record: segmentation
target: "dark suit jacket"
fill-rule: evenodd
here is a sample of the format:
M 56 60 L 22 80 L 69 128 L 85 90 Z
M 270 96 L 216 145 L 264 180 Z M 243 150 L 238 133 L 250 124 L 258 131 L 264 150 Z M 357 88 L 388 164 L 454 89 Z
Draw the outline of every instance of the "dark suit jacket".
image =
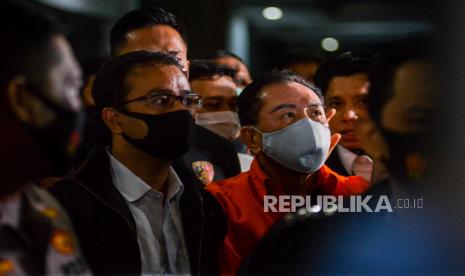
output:
M 81 243 L 84 256 L 87 260 L 91 269 L 98 275 L 107 274 L 132 274 L 141 275 L 141 260 L 137 237 L 136 225 L 129 208 L 122 196 L 113 185 L 110 173 L 110 163 L 106 151 L 102 148 L 89 160 L 87 164 L 78 174 L 75 179 L 64 180 L 57 183 L 50 190 L 64 207 L 69 214 L 74 223 L 77 235 Z M 222 243 L 226 229 L 226 224 L 222 210 L 214 198 L 207 192 L 199 188 L 199 184 L 193 181 L 194 177 L 184 167 L 173 165 L 185 188 L 180 200 L 180 206 L 185 238 L 188 250 L 192 274 L 217 274 L 216 258 L 217 250 Z
M 338 174 L 344 176 L 350 176 L 352 175 L 348 172 L 347 171 L 343 165 L 337 150 L 335 148 L 325 163 L 328 167 Z
M 236 149 L 234 148 L 234 144 L 202 126 L 196 125 L 196 136 L 195 143 L 187 153 L 181 158 L 184 163 L 186 168 L 194 175 L 192 163 L 198 161 L 208 161 L 214 166 L 214 181 L 222 180 L 228 178 L 238 175 L 241 171 L 240 165 Z

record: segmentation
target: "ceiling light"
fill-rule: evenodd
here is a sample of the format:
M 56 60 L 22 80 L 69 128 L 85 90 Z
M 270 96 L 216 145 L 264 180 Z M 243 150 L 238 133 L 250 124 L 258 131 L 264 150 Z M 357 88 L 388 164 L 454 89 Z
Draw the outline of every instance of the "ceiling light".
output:
M 331 52 L 333 52 L 339 49 L 339 43 L 336 39 L 331 37 L 326 37 L 328 38 L 324 38 L 321 42 L 321 47 L 325 50 Z
M 268 7 L 264 9 L 263 9 L 262 13 L 264 17 L 265 18 L 269 20 L 278 20 L 282 18 L 283 14 L 282 10 L 280 8 L 276 7 Z

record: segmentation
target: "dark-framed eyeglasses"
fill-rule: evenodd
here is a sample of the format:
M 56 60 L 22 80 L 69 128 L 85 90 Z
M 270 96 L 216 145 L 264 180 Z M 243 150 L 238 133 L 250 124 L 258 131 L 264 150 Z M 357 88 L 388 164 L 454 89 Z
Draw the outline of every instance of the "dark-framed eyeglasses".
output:
M 153 92 L 145 96 L 144 96 L 118 103 L 113 107 L 119 107 L 133 102 L 142 101 L 146 101 L 149 107 L 153 109 L 158 111 L 162 111 L 167 110 L 174 106 L 175 102 L 178 101 L 180 102 L 189 109 L 198 109 L 202 107 L 202 100 L 201 96 L 194 92 L 190 91 L 184 91 L 185 95 L 176 95 L 164 92 Z

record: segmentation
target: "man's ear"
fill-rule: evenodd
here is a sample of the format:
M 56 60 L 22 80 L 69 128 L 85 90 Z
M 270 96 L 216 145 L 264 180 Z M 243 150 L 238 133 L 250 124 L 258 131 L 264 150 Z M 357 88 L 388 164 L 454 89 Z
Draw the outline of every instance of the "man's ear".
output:
M 11 109 L 14 114 L 21 122 L 30 124 L 33 118 L 29 108 L 30 105 L 28 103 L 24 93 L 26 89 L 25 85 L 27 80 L 22 76 L 17 76 L 10 81 L 6 86 L 7 90 L 7 95 L 9 103 Z
M 329 157 L 334 149 L 336 147 L 342 136 L 338 133 L 335 133 L 331 136 L 330 141 L 330 146 L 327 158 L 329 158 Z M 332 109 L 329 109 L 326 113 L 326 117 L 328 122 L 333 118 L 336 113 L 336 111 L 333 107 Z
M 251 127 L 250 126 L 246 126 L 241 128 L 240 133 L 242 141 L 244 142 L 253 154 L 257 154 L 261 151 L 262 145 L 261 135 L 255 130 Z
M 105 123 L 112 133 L 122 133 L 121 123 L 120 121 L 121 119 L 119 113 L 114 110 L 115 109 L 109 108 L 104 108 L 101 112 L 101 117 L 104 123 Z
M 334 149 L 337 145 L 341 138 L 342 137 L 341 134 L 337 133 L 336 133 L 332 135 L 330 139 L 330 146 L 327 158 L 325 159 L 328 159 Z
M 326 113 L 326 117 L 328 122 L 333 118 L 336 113 L 336 111 L 333 107 L 332 109 L 329 109 Z

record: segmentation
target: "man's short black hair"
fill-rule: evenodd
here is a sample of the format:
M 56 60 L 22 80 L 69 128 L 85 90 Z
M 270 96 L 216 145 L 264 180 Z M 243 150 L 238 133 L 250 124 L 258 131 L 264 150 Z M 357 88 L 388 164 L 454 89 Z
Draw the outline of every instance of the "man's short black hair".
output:
M 141 28 L 159 25 L 166 25 L 171 27 L 177 31 L 181 36 L 186 44 L 188 43 L 186 30 L 181 22 L 172 14 L 159 7 L 151 7 L 147 8 L 141 8 L 127 13 L 117 21 L 111 30 L 110 37 L 111 54 L 114 56 L 119 48 L 126 42 L 126 35 L 130 32 Z
M 347 52 L 340 55 L 335 59 L 329 61 L 321 65 L 318 69 L 315 75 L 314 80 L 315 85 L 321 89 L 323 94 L 325 94 L 332 79 L 336 77 L 347 76 L 358 74 L 366 74 L 370 81 L 377 68 L 377 64 L 379 59 L 379 55 L 367 52 Z
M 315 93 L 319 97 L 322 104 L 324 103 L 322 94 L 318 88 L 307 82 L 304 78 L 289 70 L 275 70 L 256 79 L 243 90 L 238 99 L 238 114 L 240 119 L 241 125 L 245 126 L 250 125 L 256 125 L 258 121 L 258 115 L 262 106 L 262 98 L 261 100 L 262 93 L 265 87 L 273 84 L 293 82 L 298 83 L 307 87 Z
M 211 61 L 203 60 L 194 60 L 190 62 L 189 73 L 189 80 L 191 81 L 199 79 L 211 79 L 216 76 L 220 77 L 225 76 L 229 77 L 233 80 L 235 80 L 236 74 L 236 70 L 229 67 L 217 64 Z
M 58 57 L 54 53 L 52 45 L 52 36 L 64 34 L 63 33 L 57 22 L 52 18 L 40 13 L 20 4 L 9 1 L 2 1 L 0 8 L 0 34 L 5 40 L 0 45 L 0 82 L 2 90 L 10 79 L 20 74 L 39 81 L 43 75 L 49 71 L 50 67 L 58 61 Z
M 127 83 L 127 77 L 136 67 L 164 65 L 172 65 L 178 67 L 181 71 L 182 67 L 174 57 L 168 54 L 160 52 L 135 51 L 111 59 L 103 64 L 96 76 L 92 89 L 92 95 L 99 111 L 105 107 L 110 107 L 124 101 L 131 88 Z
M 242 63 L 244 63 L 243 59 L 237 55 L 229 51 L 225 50 L 215 50 L 211 55 L 207 56 L 207 59 L 210 60 L 214 60 L 226 57 L 231 57 L 241 62 Z

